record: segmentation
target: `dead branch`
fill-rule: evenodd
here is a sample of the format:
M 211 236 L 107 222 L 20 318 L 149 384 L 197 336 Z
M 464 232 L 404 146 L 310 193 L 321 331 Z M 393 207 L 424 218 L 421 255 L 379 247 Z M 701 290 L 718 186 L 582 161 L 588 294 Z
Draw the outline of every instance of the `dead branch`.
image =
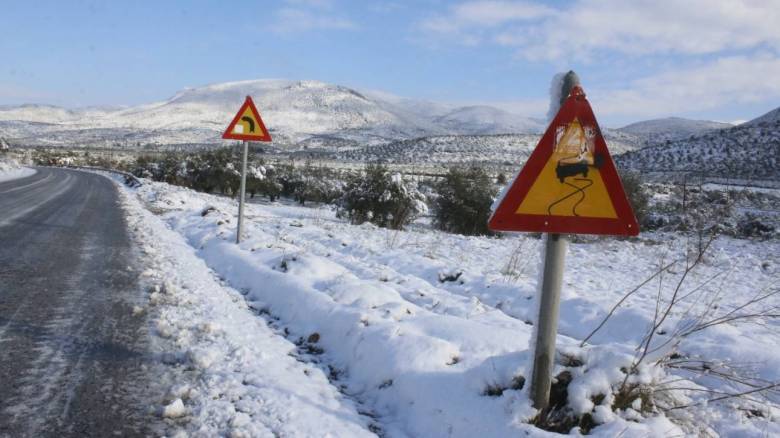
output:
M 718 397 L 690 404 L 671 407 L 665 410 L 672 410 L 688 408 L 697 406 L 703 404 L 720 401 L 732 398 L 741 397 L 755 393 L 769 390 L 780 386 L 780 382 L 777 382 L 770 385 L 738 393 L 729 393 L 725 395 Z
M 656 277 L 660 275 L 675 264 L 678 262 L 674 261 L 658 270 L 645 280 L 633 289 L 624 295 L 611 309 L 595 329 L 580 343 L 580 347 L 583 347 L 592 336 L 602 328 L 609 319 L 624 301 L 651 281 Z

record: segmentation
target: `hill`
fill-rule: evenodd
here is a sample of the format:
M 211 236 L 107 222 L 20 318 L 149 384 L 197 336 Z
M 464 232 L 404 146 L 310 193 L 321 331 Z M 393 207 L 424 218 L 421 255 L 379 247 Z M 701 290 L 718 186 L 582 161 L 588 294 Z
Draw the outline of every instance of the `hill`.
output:
M 768 123 L 770 124 L 779 120 L 780 120 L 780 107 L 770 111 L 765 114 L 750 121 L 744 125 L 755 126 L 760 125 L 764 123 Z
M 401 98 L 376 92 L 364 94 L 346 87 L 316 81 L 253 80 L 217 84 L 183 90 L 166 101 L 126 108 L 92 108 L 71 110 L 47 105 L 0 106 L 0 133 L 21 144 L 65 145 L 74 144 L 101 146 L 113 143 L 136 145 L 143 143 L 175 144 L 188 143 L 220 143 L 221 133 L 247 94 L 253 97 L 278 147 L 295 147 L 312 143 L 320 146 L 371 145 L 432 135 L 467 134 L 524 133 L 538 131 L 538 122 L 491 107 L 472 107 L 458 108 L 447 105 Z
M 619 131 L 638 137 L 647 145 L 662 143 L 668 140 L 676 140 L 698 135 L 711 131 L 734 127 L 730 124 L 712 121 L 697 120 L 693 120 L 676 117 L 671 117 L 667 118 L 657 119 L 637 122 L 620 128 Z
M 619 167 L 645 172 L 643 173 L 658 172 L 663 174 L 674 173 L 686 173 L 727 180 L 763 180 L 780 181 L 780 118 L 758 120 L 727 129 L 711 131 L 684 139 L 672 140 L 626 153 L 618 158 Z
M 536 146 L 540 138 L 540 134 L 499 134 L 495 135 L 457 135 L 431 136 L 391 142 L 386 144 L 327 153 L 322 156 L 344 161 L 363 162 L 379 161 L 397 164 L 440 164 L 444 165 L 458 163 L 478 164 L 496 166 L 512 166 L 516 167 L 524 162 Z M 635 149 L 634 137 L 613 130 L 603 130 L 611 154 L 618 154 Z

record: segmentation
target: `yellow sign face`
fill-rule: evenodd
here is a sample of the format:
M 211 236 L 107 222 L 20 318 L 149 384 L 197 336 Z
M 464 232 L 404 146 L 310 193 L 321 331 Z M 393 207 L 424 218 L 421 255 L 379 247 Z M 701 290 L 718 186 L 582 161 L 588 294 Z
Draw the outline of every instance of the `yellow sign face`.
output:
M 246 107 L 239 120 L 233 128 L 233 134 L 250 134 L 256 132 L 256 129 L 259 125 L 250 107 Z
M 517 214 L 523 214 L 604 218 L 618 218 L 609 193 L 600 174 L 600 168 L 604 158 L 594 154 L 596 127 L 584 126 L 576 118 L 568 124 L 557 128 L 552 154 L 516 211 Z

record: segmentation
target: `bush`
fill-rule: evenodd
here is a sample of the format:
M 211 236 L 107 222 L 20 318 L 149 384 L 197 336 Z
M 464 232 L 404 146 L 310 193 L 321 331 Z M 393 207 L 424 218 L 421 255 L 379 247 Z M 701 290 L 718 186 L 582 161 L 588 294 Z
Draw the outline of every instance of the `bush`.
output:
M 349 176 L 343 195 L 339 201 L 338 217 L 347 217 L 354 224 L 360 224 L 368 221 L 376 225 L 393 229 L 401 229 L 427 210 L 424 202 L 425 198 L 416 187 L 403 179 L 400 174 L 391 174 L 386 167 L 379 165 L 367 165 L 365 173 Z
M 344 184 L 337 172 L 331 169 L 324 167 L 314 167 L 308 161 L 304 167 L 298 169 L 298 175 L 297 183 L 292 194 L 294 200 L 303 205 L 308 201 L 323 203 L 331 203 L 337 200 L 342 196 Z
M 488 235 L 493 233 L 486 226 L 490 215 L 490 208 L 497 191 L 488 174 L 481 168 L 460 169 L 456 168 L 451 168 L 443 179 L 434 186 L 438 196 L 434 203 L 435 216 L 434 223 L 441 230 L 467 235 Z
M 738 224 L 738 235 L 742 237 L 771 237 L 775 231 L 775 227 L 771 224 L 752 214 L 747 214 Z
M 646 188 L 643 186 L 641 178 L 638 173 L 632 172 L 627 172 L 619 175 L 627 198 L 633 210 L 638 223 L 642 228 L 655 226 L 652 218 L 648 218 L 648 213 L 649 197 Z
M 189 155 L 172 153 L 168 153 L 158 160 L 144 155 L 139 157 L 129 169 L 135 176 L 187 187 L 207 193 L 221 193 L 236 197 L 240 187 L 241 152 L 239 148 L 223 148 Z M 315 167 L 308 163 L 302 167 L 297 167 L 292 164 L 284 164 L 276 166 L 265 166 L 262 159 L 255 159 L 254 152 L 251 148 L 247 168 L 246 190 L 250 197 L 260 194 L 268 197 L 271 202 L 282 196 L 289 197 L 303 205 L 307 202 L 331 203 L 341 197 L 344 184 L 339 173 L 329 168 Z
M 265 166 L 261 165 L 257 167 L 253 167 L 251 171 L 248 171 L 247 180 L 247 191 L 252 199 L 257 193 L 267 197 L 272 203 L 282 194 L 282 186 L 278 179 L 278 173 L 275 167 L 271 166 Z

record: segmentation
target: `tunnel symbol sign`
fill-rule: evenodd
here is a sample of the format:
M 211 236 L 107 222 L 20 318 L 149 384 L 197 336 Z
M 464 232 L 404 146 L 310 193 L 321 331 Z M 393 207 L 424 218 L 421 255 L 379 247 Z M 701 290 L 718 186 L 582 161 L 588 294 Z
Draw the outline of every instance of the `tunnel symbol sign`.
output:
M 245 101 L 222 136 L 223 139 L 230 139 L 250 141 L 260 141 L 267 142 L 271 141 L 271 136 L 266 128 L 260 115 L 251 98 L 247 96 Z

